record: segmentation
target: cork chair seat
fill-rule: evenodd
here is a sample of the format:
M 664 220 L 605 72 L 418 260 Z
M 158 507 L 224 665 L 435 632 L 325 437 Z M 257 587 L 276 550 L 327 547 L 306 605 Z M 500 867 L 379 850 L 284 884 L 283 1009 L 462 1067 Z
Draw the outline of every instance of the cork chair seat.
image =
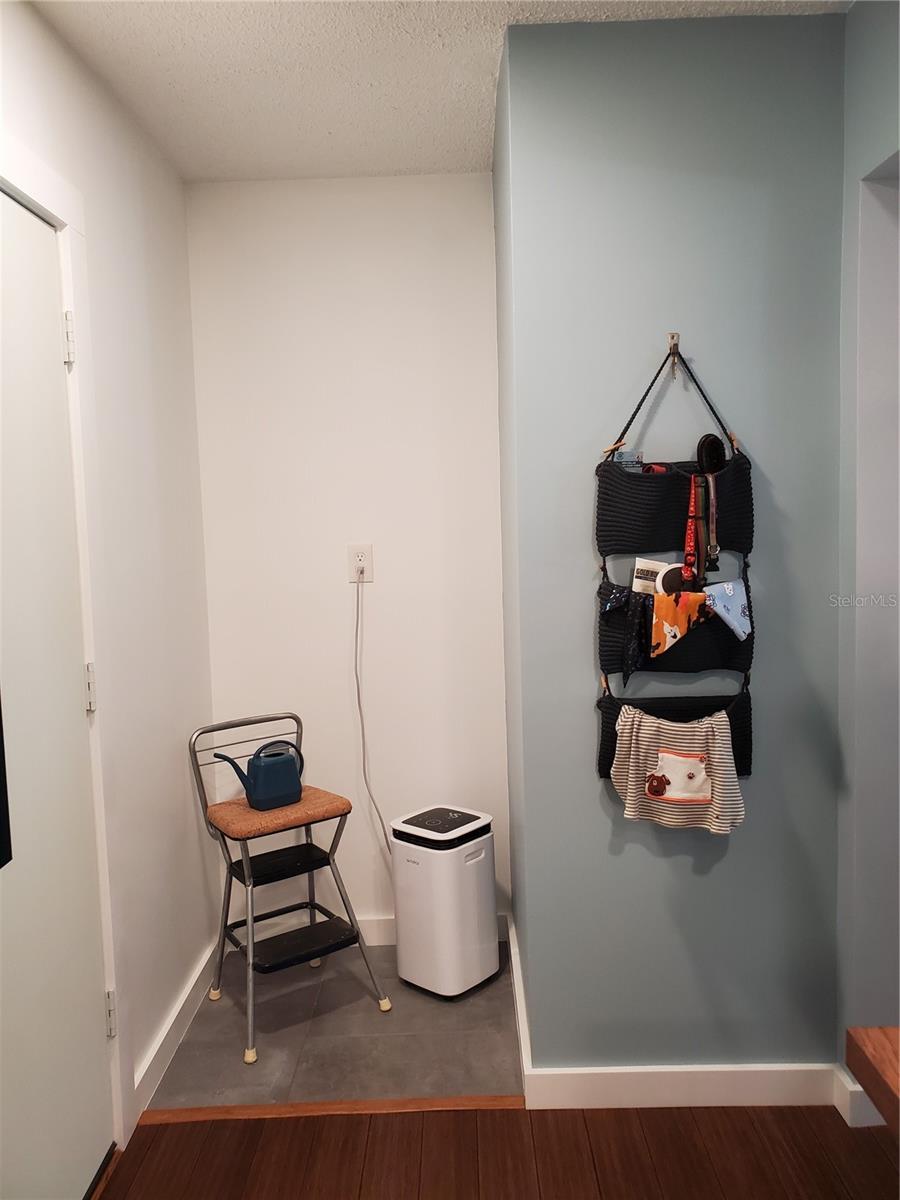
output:
M 251 808 L 245 796 L 209 805 L 208 822 L 229 839 L 241 841 L 304 827 L 320 822 L 342 817 L 351 812 L 353 804 L 345 797 L 314 787 L 304 785 L 301 799 L 298 803 L 264 811 Z

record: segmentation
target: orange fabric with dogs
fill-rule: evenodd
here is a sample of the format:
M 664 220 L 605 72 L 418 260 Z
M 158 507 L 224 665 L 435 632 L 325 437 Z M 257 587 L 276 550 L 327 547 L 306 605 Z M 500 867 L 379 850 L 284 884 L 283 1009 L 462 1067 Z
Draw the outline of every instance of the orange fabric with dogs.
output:
M 709 613 L 705 606 L 707 595 L 703 592 L 690 592 L 680 591 L 673 594 L 655 594 L 654 599 L 651 641 L 651 657 L 655 657 L 663 653 L 684 637 L 693 626 L 707 619 Z

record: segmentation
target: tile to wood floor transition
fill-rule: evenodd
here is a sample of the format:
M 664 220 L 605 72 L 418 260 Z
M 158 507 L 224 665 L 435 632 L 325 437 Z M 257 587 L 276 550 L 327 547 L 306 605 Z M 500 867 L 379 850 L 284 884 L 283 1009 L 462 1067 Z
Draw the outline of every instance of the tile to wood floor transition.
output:
M 694 1199 L 707 1194 L 730 1200 L 788 1196 L 816 1200 L 837 1195 L 842 1200 L 886 1200 L 897 1195 L 896 1143 L 877 1130 L 847 1128 L 833 1109 L 680 1109 L 529 1112 L 525 1110 L 355 1114 L 139 1126 L 103 1194 L 103 1200 L 346 1200 L 617 1200 Z

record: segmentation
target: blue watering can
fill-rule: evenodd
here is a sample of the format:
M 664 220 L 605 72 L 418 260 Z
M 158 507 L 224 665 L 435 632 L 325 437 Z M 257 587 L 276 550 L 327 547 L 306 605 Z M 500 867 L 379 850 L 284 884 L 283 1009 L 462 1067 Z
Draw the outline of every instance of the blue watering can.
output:
M 215 753 L 214 757 L 230 764 L 241 781 L 251 807 L 258 810 L 268 810 L 296 803 L 301 799 L 302 790 L 301 777 L 304 765 L 303 757 L 297 746 L 290 741 L 276 740 L 261 745 L 248 760 L 246 773 L 234 759 L 221 753 Z

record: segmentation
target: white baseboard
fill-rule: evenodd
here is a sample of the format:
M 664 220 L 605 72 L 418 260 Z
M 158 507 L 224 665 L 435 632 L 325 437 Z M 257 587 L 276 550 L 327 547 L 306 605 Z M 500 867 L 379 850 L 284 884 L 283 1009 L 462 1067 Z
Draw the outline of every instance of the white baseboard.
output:
M 198 961 L 183 990 L 172 1006 L 149 1049 L 135 1069 L 134 1083 L 136 1104 L 136 1111 L 140 1113 L 147 1107 L 202 1001 L 206 994 L 212 980 L 216 943 L 214 942 Z
M 360 928 L 367 945 L 373 946 L 396 945 L 396 925 L 394 916 L 359 917 Z M 507 940 L 507 915 L 501 912 L 498 916 L 498 933 L 501 940 Z
M 883 1125 L 885 1122 L 867 1095 L 846 1068 L 840 1064 L 834 1064 L 834 1086 L 832 1102 L 849 1126 L 855 1127 Z
M 361 932 L 367 945 L 373 946 L 396 945 L 396 931 L 395 918 L 392 916 L 358 917 Z
M 524 1093 L 527 1108 L 607 1108 L 814 1105 L 832 1104 L 833 1091 L 833 1064 L 723 1064 L 707 1065 L 685 1064 L 670 1066 L 571 1068 L 534 1068 L 525 1076 Z
M 837 1101 L 839 1067 L 832 1063 L 693 1064 L 602 1067 L 536 1067 L 533 1062 L 520 956 L 514 922 L 509 917 L 509 942 L 516 1012 L 526 1108 L 567 1108 L 798 1105 L 836 1105 L 847 1120 L 851 1107 L 862 1115 L 861 1102 L 849 1087 L 846 1112 Z

